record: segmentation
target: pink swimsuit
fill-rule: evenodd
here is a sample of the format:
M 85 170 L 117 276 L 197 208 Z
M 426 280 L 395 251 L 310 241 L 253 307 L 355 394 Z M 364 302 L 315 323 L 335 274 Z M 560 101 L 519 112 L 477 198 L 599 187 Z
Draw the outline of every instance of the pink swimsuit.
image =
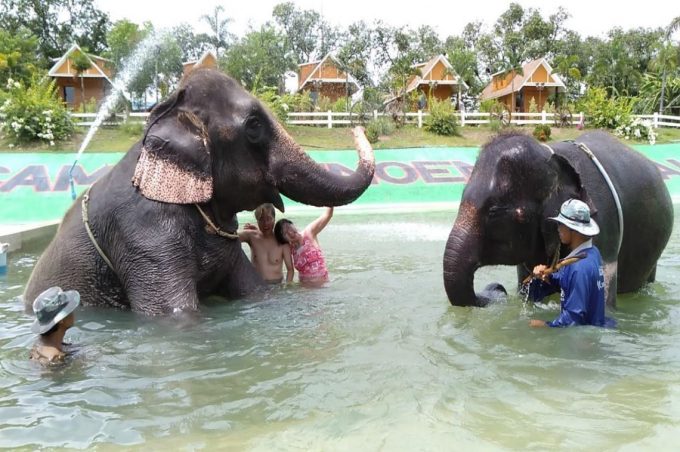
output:
M 293 257 L 294 267 L 299 273 L 300 282 L 314 280 L 328 280 L 328 272 L 326 266 L 324 257 L 322 252 L 309 237 L 303 235 L 302 245 L 296 249 L 291 246 L 291 253 Z

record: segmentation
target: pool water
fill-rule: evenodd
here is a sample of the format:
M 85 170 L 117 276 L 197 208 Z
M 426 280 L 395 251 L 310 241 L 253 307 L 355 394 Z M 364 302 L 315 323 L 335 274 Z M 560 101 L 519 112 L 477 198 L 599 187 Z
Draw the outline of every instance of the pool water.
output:
M 45 242 L 11 255 L 8 275 L 0 278 L 0 447 L 59 447 L 80 448 L 126 446 L 181 449 L 318 450 L 582 449 L 667 448 L 676 443 L 680 422 L 680 246 L 678 219 L 671 241 L 658 265 L 657 281 L 635 294 L 620 296 L 617 310 L 607 313 L 618 320 L 618 328 L 529 329 L 529 318 L 553 319 L 559 310 L 556 301 L 544 307 L 525 305 L 517 295 L 485 309 L 450 307 L 444 291 L 442 276 L 443 251 L 456 212 L 369 216 L 342 214 L 341 208 L 320 237 L 332 279 L 324 289 L 306 289 L 297 284 L 236 302 L 210 301 L 198 315 L 179 318 L 150 318 L 110 309 L 78 308 L 76 326 L 66 335 L 79 349 L 67 367 L 45 370 L 26 358 L 35 337 L 30 331 L 31 317 L 23 313 L 20 295 Z M 478 291 L 493 280 L 514 288 L 515 268 L 492 267 L 479 270 L 475 281 Z M 312 218 L 297 216 L 292 219 L 304 225 Z

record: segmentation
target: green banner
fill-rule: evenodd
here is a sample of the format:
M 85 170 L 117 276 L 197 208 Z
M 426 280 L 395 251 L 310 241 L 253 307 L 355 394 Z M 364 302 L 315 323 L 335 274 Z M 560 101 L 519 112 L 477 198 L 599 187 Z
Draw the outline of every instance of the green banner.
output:
M 412 148 L 392 150 L 376 150 L 376 171 L 373 185 L 350 207 L 356 210 L 385 208 L 428 209 L 437 206 L 452 208 L 460 199 L 464 185 L 471 173 L 479 148 Z M 0 153 L 0 224 L 16 224 L 59 220 L 72 204 L 71 191 L 69 184 L 69 172 L 74 162 L 74 154 L 20 153 Z M 638 150 L 657 163 L 675 201 L 680 200 L 680 144 L 635 146 Z M 124 153 L 85 153 L 74 168 L 72 174 L 77 194 L 81 193 L 119 161 Z M 340 174 L 347 174 L 356 167 L 357 156 L 355 151 L 310 151 L 309 155 L 328 170 Z M 285 200 L 286 206 L 302 207 L 295 202 Z

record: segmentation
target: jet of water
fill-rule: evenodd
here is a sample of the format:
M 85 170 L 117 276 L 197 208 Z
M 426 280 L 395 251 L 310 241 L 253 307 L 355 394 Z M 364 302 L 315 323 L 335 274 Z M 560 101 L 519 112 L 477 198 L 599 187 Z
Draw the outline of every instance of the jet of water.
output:
M 111 109 L 115 106 L 121 94 L 130 102 L 130 96 L 126 89 L 132 80 L 142 69 L 147 58 L 152 55 L 160 43 L 168 34 L 167 32 L 151 32 L 137 47 L 133 53 L 123 62 L 122 68 L 117 74 L 113 81 L 106 77 L 113 89 L 100 108 L 94 120 L 79 149 L 75 160 L 69 171 L 69 181 L 72 199 L 76 200 L 76 191 L 72 173 L 82 154 L 90 142 L 105 118 L 109 116 Z

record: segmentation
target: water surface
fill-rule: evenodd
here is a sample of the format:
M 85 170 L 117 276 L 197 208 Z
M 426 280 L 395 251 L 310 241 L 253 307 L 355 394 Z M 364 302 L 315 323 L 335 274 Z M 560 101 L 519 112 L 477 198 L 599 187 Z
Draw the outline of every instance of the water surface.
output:
M 76 326 L 66 336 L 81 347 L 68 367 L 46 371 L 26 359 L 35 338 L 30 331 L 31 318 L 23 313 L 19 297 L 44 243 L 37 243 L 25 252 L 11 255 L 9 274 L 0 280 L 0 447 L 72 447 L 133 446 L 193 449 L 235 448 L 253 450 L 342 450 L 559 449 L 668 449 L 675 445 L 680 422 L 680 239 L 677 227 L 658 268 L 657 281 L 636 294 L 619 296 L 616 331 L 587 327 L 558 330 L 527 328 L 529 318 L 553 319 L 559 309 L 555 302 L 543 308 L 524 305 L 518 296 L 485 309 L 450 307 L 442 286 L 443 248 L 455 216 L 454 212 L 370 216 L 343 215 L 340 209 L 320 238 L 328 260 L 332 282 L 322 289 L 305 289 L 296 284 L 268 294 L 234 302 L 211 301 L 195 318 L 150 319 L 111 309 L 78 308 Z M 495 267 L 479 270 L 476 281 L 479 290 L 493 280 L 514 288 L 514 267 Z M 311 218 L 293 217 L 303 225 Z

